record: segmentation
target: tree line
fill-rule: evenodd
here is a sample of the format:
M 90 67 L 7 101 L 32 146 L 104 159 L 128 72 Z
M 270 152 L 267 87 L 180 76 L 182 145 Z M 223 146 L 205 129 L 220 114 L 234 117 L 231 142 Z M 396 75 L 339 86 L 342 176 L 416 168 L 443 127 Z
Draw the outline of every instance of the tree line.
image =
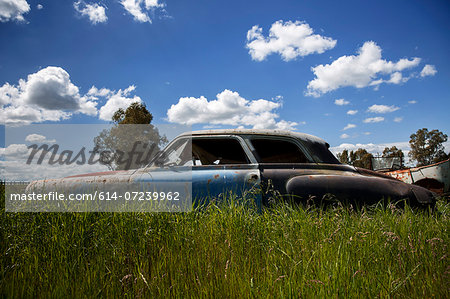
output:
M 430 131 L 426 128 L 422 128 L 410 136 L 410 140 L 409 142 L 411 149 L 408 154 L 411 162 L 416 162 L 416 166 L 424 166 L 440 162 L 450 158 L 450 152 L 446 154 L 444 150 L 444 143 L 448 140 L 448 136 L 438 130 L 432 130 Z M 365 149 L 360 148 L 355 151 L 349 151 L 346 149 L 336 155 L 341 163 L 347 164 L 368 169 L 372 169 L 372 159 L 374 156 Z M 399 157 L 403 160 L 405 156 L 402 150 L 397 148 L 395 145 L 391 147 L 385 147 L 381 156 L 382 158 Z

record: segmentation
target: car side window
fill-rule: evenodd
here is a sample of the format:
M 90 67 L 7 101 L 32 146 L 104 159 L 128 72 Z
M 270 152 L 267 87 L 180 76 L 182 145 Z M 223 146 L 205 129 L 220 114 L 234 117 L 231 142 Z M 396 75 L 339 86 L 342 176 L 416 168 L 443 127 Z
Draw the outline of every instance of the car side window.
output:
M 213 165 L 236 164 L 249 164 L 246 153 L 237 139 L 231 138 L 194 138 L 192 141 L 192 158 L 195 165 Z
M 299 147 L 293 142 L 286 140 L 279 139 L 261 138 L 251 138 L 251 142 L 255 150 L 258 157 L 260 163 L 308 163 L 309 161 Z

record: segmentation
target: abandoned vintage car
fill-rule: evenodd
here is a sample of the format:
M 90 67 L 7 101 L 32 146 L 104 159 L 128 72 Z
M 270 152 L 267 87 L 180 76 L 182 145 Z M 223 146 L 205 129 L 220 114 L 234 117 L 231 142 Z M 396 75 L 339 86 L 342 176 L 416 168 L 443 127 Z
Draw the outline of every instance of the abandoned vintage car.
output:
M 213 198 L 218 198 L 231 192 L 238 197 L 250 191 L 260 203 L 265 204 L 272 198 L 288 197 L 300 202 L 313 198 L 320 201 L 326 194 L 332 194 L 339 198 L 359 204 L 373 204 L 384 198 L 394 201 L 406 200 L 412 205 L 424 206 L 434 205 L 435 199 L 433 193 L 421 187 L 408 184 L 376 172 L 347 165 L 341 164 L 329 150 L 329 146 L 324 140 L 308 134 L 276 130 L 258 130 L 233 129 L 229 130 L 214 130 L 187 132 L 174 139 L 148 166 L 136 170 L 104 172 L 45 181 L 46 186 L 69 184 L 99 185 L 111 183 L 115 181 L 130 182 L 175 181 L 183 180 L 177 175 L 183 169 L 189 169 L 194 203 Z M 31 187 L 39 186 L 42 182 L 32 182 Z

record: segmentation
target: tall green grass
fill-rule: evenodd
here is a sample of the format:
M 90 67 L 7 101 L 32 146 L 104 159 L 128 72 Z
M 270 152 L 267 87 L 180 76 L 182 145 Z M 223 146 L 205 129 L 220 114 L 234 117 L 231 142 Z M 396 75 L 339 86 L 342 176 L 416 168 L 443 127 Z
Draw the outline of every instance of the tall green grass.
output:
M 5 213 L 3 203 L 0 234 L 1 242 L 0 296 L 13 297 L 114 297 L 156 297 L 169 296 L 182 298 L 191 297 L 402 297 L 449 297 L 449 204 L 443 200 L 439 201 L 435 213 L 408 209 L 398 210 L 392 207 L 379 207 L 357 211 L 348 208 L 336 207 L 327 209 L 300 207 L 280 203 L 259 211 L 236 199 L 222 204 L 211 203 L 205 208 L 187 213 L 172 214 L 128 213 Z

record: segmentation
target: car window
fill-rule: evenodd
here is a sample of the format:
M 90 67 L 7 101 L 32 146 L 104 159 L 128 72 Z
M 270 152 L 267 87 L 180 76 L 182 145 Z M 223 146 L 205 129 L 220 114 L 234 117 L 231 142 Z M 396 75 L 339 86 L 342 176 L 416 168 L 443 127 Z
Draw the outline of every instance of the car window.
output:
M 309 141 L 305 142 L 303 140 L 302 145 L 306 147 L 308 151 L 311 155 L 314 160 L 319 163 L 338 164 L 340 164 L 339 160 L 337 160 L 335 156 L 329 151 L 329 145 L 326 143 L 322 143 Z
M 192 165 L 191 140 L 187 138 L 176 140 L 176 141 L 170 145 L 158 156 L 156 158 L 150 165 L 161 167 L 168 166 L 188 166 Z
M 212 165 L 235 164 L 249 164 L 247 156 L 238 140 L 233 138 L 198 138 L 192 140 L 192 158 L 195 165 Z
M 252 138 L 251 142 L 255 150 L 258 157 L 260 163 L 308 163 L 308 160 L 298 146 L 294 143 L 290 141 L 286 140 L 279 139 L 259 138 Z

